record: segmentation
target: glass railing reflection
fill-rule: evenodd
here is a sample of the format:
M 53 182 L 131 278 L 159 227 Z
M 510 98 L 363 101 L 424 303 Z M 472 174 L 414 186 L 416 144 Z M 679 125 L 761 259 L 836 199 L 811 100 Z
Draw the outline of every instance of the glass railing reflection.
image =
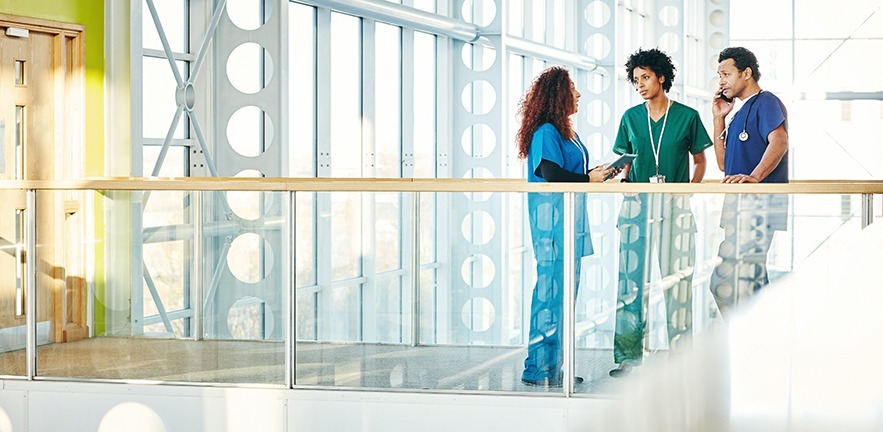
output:
M 776 280 L 756 294 L 753 301 L 732 311 L 724 325 L 717 326 L 694 345 L 692 350 L 652 361 L 617 388 L 611 407 L 592 426 L 607 430 L 656 431 L 663 427 L 668 430 L 757 431 L 825 431 L 829 430 L 874 431 L 883 429 L 880 408 L 882 402 L 883 373 L 873 366 L 883 361 L 883 351 L 877 341 L 883 337 L 883 321 L 879 318 L 883 297 L 879 252 L 883 247 L 883 226 L 873 224 L 863 231 L 855 230 L 848 221 L 841 229 L 826 233 L 824 242 L 814 248 L 789 277 Z M 798 236 L 804 228 L 816 228 L 820 221 L 804 224 L 796 220 L 792 228 Z
M 26 270 L 25 265 L 25 217 L 27 209 L 25 203 L 25 192 L 18 190 L 0 190 L 0 300 L 4 306 L 0 308 L 0 375 L 22 376 L 26 375 L 26 365 L 25 348 L 26 344 L 25 299 Z M 48 325 L 38 323 L 38 334 L 44 342 L 48 334 Z
M 39 302 L 50 303 L 51 343 L 38 347 L 36 376 L 99 379 L 210 383 L 285 384 L 284 347 L 285 285 L 289 248 L 287 232 L 288 194 L 256 192 L 229 194 L 207 191 L 109 191 L 94 194 L 100 207 L 116 210 L 97 220 L 92 207 L 83 204 L 75 214 L 64 213 L 63 191 L 38 191 L 47 204 L 40 207 L 40 216 L 64 215 L 60 228 L 49 230 L 38 224 L 38 236 L 55 236 L 40 243 L 37 253 L 40 260 L 52 263 L 56 277 L 50 290 L 37 292 Z M 93 281 L 87 297 L 84 284 L 75 283 L 77 275 L 102 275 Z M 95 222 L 94 230 L 77 229 L 78 217 Z M 85 258 L 94 253 L 99 257 L 87 272 Z M 86 232 L 95 232 L 96 238 L 83 237 Z M 87 250 L 97 244 L 101 249 Z
M 654 356 L 689 348 L 693 339 L 762 292 L 767 284 L 794 272 L 837 233 L 861 230 L 860 195 L 815 195 L 522 192 L 367 192 L 65 191 L 39 190 L 37 195 L 37 377 L 350 388 L 566 394 L 568 361 L 573 365 L 573 391 L 583 394 L 609 393 L 621 382 L 609 373 L 623 363 L 635 368 Z M 16 199 L 0 200 L 0 263 L 3 301 L 14 305 L 23 273 L 14 269 L 26 229 L 16 227 Z M 0 375 L 26 375 L 24 318 L 10 315 L 0 326 Z

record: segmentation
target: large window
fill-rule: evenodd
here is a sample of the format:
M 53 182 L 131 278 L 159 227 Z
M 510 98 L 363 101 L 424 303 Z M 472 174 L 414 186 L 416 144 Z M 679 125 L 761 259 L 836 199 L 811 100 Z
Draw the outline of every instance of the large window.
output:
M 141 123 L 142 139 L 134 150 L 142 162 L 141 166 L 133 166 L 133 174 L 154 175 L 165 177 L 182 177 L 190 174 L 190 145 L 189 119 L 178 110 L 175 97 L 178 84 L 169 60 L 169 53 L 182 80 L 188 79 L 191 60 L 189 48 L 191 39 L 189 32 L 190 2 L 186 0 L 142 1 L 141 98 Z M 190 259 L 192 240 L 157 240 L 163 237 L 146 234 L 157 227 L 181 225 L 190 222 L 190 195 L 178 192 L 155 192 L 146 196 L 141 219 L 145 233 L 143 240 L 143 289 L 133 291 L 133 309 L 143 313 L 143 328 L 136 328 L 135 333 L 142 331 L 147 335 L 174 336 L 183 337 L 190 336 L 190 273 L 184 264 Z M 165 319 L 170 315 L 178 318 L 169 320 Z M 157 27 L 157 22 L 162 27 L 162 34 Z M 166 43 L 171 52 L 165 51 Z
M 883 58 L 870 54 L 880 52 L 883 46 L 883 16 L 875 3 L 851 3 L 849 8 L 840 4 L 815 0 L 795 2 L 788 0 L 749 0 L 730 3 L 731 46 L 746 46 L 757 55 L 762 76 L 759 82 L 762 88 L 776 93 L 788 105 L 791 149 L 791 174 L 793 179 L 875 179 L 883 176 L 883 149 L 868 137 L 879 137 L 883 131 L 883 93 L 873 80 L 857 79 L 862 70 L 874 70 L 883 66 Z M 756 14 L 761 7 L 766 13 Z
M 188 110 L 182 115 L 177 87 L 191 75 L 201 76 L 194 66 L 204 31 L 212 31 L 210 6 L 183 1 L 144 0 L 142 65 L 141 170 L 166 176 L 209 175 L 206 156 L 214 156 L 220 175 L 265 176 L 259 159 L 273 141 L 283 148 L 282 172 L 293 177 L 335 177 L 352 178 L 525 177 L 524 162 L 514 157 L 517 103 L 534 78 L 556 60 L 515 51 L 497 31 L 588 59 L 614 56 L 617 61 L 638 48 L 656 44 L 650 37 L 659 18 L 649 2 L 636 0 L 618 2 L 514 1 L 501 8 L 498 1 L 470 2 L 438 18 L 476 24 L 486 36 L 474 42 L 449 36 L 443 25 L 434 30 L 412 25 L 407 18 L 386 20 L 328 8 L 320 1 L 289 2 L 277 9 L 274 2 L 230 2 L 225 12 L 236 27 L 233 33 L 256 48 L 275 10 L 287 12 L 277 23 L 287 64 L 278 63 L 272 44 L 250 50 L 240 63 L 213 57 L 207 64 L 225 69 L 212 75 L 212 84 L 199 87 L 200 103 L 212 108 L 199 112 L 208 147 L 219 154 L 202 155 L 199 126 Z M 491 307 L 503 324 L 492 337 L 474 332 L 482 343 L 521 342 L 526 303 L 534 279 L 522 196 L 467 195 L 457 194 L 399 194 L 295 193 L 294 282 L 297 289 L 297 336 L 306 339 L 368 339 L 386 342 L 405 342 L 412 280 L 419 280 L 422 307 L 439 321 L 423 327 L 420 337 L 435 342 L 453 341 L 462 305 L 486 318 Z M 617 65 L 606 65 L 607 72 L 568 65 L 584 99 L 574 125 L 590 148 L 593 165 L 610 159 L 613 136 L 604 135 L 625 109 L 639 101 Z M 152 240 L 145 248 L 145 283 L 142 303 L 151 331 L 168 332 L 155 298 L 176 311 L 192 307 L 188 295 L 196 276 L 161 264 L 192 253 L 191 241 L 178 238 L 167 243 Z M 265 221 L 266 212 L 276 204 L 258 195 L 236 194 L 203 198 L 219 223 L 249 214 L 245 232 Z M 193 198 L 153 192 L 145 204 L 143 225 L 151 228 L 192 224 Z M 460 290 L 462 263 L 477 261 L 481 256 L 500 270 L 488 290 L 495 292 L 490 305 L 472 300 L 479 291 Z M 484 243 L 471 236 L 459 251 L 465 217 L 455 210 L 469 203 L 487 214 L 501 214 L 507 221 L 469 216 L 475 234 L 495 228 L 496 235 Z M 273 111 L 261 89 L 283 79 L 287 93 L 279 107 L 288 122 L 272 123 Z M 707 63 L 697 36 L 677 43 L 690 54 L 683 70 Z M 701 35 L 704 12 L 697 1 L 690 1 L 685 15 L 688 34 Z M 224 258 L 228 239 L 206 239 L 207 267 Z M 268 248 L 255 241 L 257 267 L 246 270 L 263 276 L 276 240 Z M 389 6 L 437 13 L 437 1 L 408 0 Z M 405 243 L 415 207 L 420 215 L 418 250 Z M 227 104 L 251 103 L 237 121 L 222 125 Z M 236 314 L 264 310 L 265 304 L 246 298 Z M 247 80 L 241 95 L 224 88 L 224 78 Z M 154 22 L 153 4 L 168 41 L 168 53 Z M 214 280 L 213 268 L 205 268 L 199 276 L 203 285 Z M 239 42 L 225 38 L 212 56 Z M 605 226 L 613 211 L 600 212 L 597 223 Z M 287 126 L 287 142 L 271 139 Z M 167 57 L 171 55 L 181 80 L 173 74 Z M 236 334 L 266 335 L 261 329 Z M 420 270 L 411 269 L 414 253 Z M 348 316 L 347 320 L 328 320 L 333 316 Z M 397 319 L 377 320 L 376 314 Z M 219 100 L 236 96 L 243 101 Z

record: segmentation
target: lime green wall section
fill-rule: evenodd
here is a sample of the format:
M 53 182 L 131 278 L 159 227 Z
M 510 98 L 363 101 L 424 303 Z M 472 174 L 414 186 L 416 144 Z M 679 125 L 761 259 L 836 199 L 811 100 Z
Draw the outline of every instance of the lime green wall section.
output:
M 86 58 L 86 79 L 85 124 L 86 161 L 85 172 L 87 176 L 99 176 L 104 174 L 103 158 L 104 150 L 104 72 L 105 68 L 104 57 L 104 1 L 100 0 L 0 0 L 0 13 L 79 24 L 85 26 Z
M 84 171 L 86 176 L 104 176 L 104 75 L 105 71 L 104 48 L 105 27 L 104 14 L 105 6 L 103 0 L 0 0 L 0 13 L 83 25 L 85 29 L 86 58 L 85 91 L 85 164 Z M 104 243 L 102 239 L 97 239 L 94 273 L 97 279 L 94 288 L 96 298 L 94 314 L 95 320 L 94 329 L 98 335 L 105 333 L 105 308 L 100 299 L 104 298 L 105 284 L 103 279 L 104 271 Z M 103 203 L 98 198 L 95 209 L 95 233 L 103 232 Z

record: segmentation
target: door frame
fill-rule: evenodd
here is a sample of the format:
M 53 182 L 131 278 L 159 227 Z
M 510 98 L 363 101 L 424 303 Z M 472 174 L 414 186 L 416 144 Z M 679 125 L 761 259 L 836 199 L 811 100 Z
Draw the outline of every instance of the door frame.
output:
M 85 41 L 85 29 L 84 25 L 0 13 L 0 28 L 15 27 L 36 33 L 47 34 L 52 37 L 52 49 L 50 63 L 53 70 L 63 69 L 64 73 L 53 73 L 53 132 L 52 144 L 56 157 L 51 179 L 82 179 L 85 171 L 85 74 L 86 70 Z M 52 264 L 43 259 L 36 263 L 38 273 L 48 273 L 50 281 L 48 342 L 65 342 L 87 338 L 92 325 L 89 283 L 86 279 L 87 250 L 85 244 L 87 217 L 84 206 L 85 191 L 56 191 L 46 202 L 53 213 L 50 217 L 54 224 L 55 247 L 51 255 Z M 34 179 L 32 174 L 26 174 L 28 179 Z M 64 212 L 60 216 L 54 212 Z

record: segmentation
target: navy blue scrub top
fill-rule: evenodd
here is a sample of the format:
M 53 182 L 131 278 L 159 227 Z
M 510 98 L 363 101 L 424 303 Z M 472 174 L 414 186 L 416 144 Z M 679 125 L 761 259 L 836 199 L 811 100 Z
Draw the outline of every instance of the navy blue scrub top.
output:
M 782 124 L 788 129 L 786 108 L 779 98 L 769 92 L 762 91 L 747 100 L 733 118 L 729 126 L 727 133 L 724 167 L 725 175 L 743 174 L 750 175 L 761 160 L 769 144 L 768 135 Z M 783 156 L 778 166 L 765 178 L 760 182 L 765 183 L 788 183 L 789 176 L 788 169 L 788 151 Z M 742 142 L 739 136 L 744 129 L 748 134 L 748 139 Z

